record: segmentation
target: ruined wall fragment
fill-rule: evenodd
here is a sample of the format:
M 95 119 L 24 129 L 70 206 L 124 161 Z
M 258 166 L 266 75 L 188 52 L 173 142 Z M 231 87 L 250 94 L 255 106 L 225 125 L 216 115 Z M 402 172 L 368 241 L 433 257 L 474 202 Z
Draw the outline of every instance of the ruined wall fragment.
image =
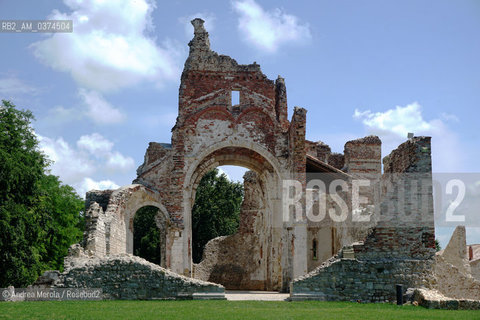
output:
M 60 274 L 55 286 L 69 288 L 101 288 L 103 292 L 102 299 L 120 299 L 133 300 L 140 299 L 144 300 L 155 299 L 224 299 L 224 288 L 220 285 L 190 278 L 184 277 L 138 257 L 130 255 L 114 255 L 109 257 L 97 258 L 82 258 L 70 259 L 65 265 L 65 271 Z
M 270 236 L 272 232 L 272 227 L 269 217 L 271 213 L 266 206 L 264 186 L 255 172 L 249 171 L 244 174 L 244 200 L 241 207 L 239 228 L 236 234 L 214 238 L 206 244 L 201 262 L 195 265 L 194 277 L 199 279 L 224 285 L 227 289 L 238 290 L 281 290 L 281 283 L 272 280 L 273 275 L 268 253 L 272 246 Z
M 433 287 L 447 297 L 458 299 L 469 299 L 480 300 L 480 281 L 473 275 L 468 255 L 468 248 L 466 244 L 466 231 L 464 226 L 457 226 L 446 248 L 435 255 L 435 267 L 433 271 L 432 278 Z
M 405 220 L 395 211 L 389 211 L 383 212 L 391 219 L 379 220 L 377 225 L 362 243 L 353 244 L 350 248 L 346 247 L 337 255 L 307 275 L 293 280 L 291 287 L 291 299 L 305 299 L 363 301 L 367 302 L 380 301 L 393 301 L 395 297 L 395 284 L 403 284 L 405 288 L 409 287 L 432 286 L 429 280 L 434 264 L 434 235 L 431 178 L 431 160 L 430 137 L 416 137 L 402 144 L 384 160 L 385 168 L 385 175 L 381 184 L 399 186 L 405 182 L 405 173 L 419 174 L 426 181 L 427 187 L 423 189 L 413 188 L 406 190 L 418 202 L 407 208 L 419 219 Z M 399 209 L 400 197 L 393 191 L 385 191 L 382 195 L 380 206 L 390 204 Z M 349 156 L 350 169 L 354 154 L 349 146 Z M 427 206 L 419 206 L 426 199 Z M 391 176 L 392 172 L 398 175 Z

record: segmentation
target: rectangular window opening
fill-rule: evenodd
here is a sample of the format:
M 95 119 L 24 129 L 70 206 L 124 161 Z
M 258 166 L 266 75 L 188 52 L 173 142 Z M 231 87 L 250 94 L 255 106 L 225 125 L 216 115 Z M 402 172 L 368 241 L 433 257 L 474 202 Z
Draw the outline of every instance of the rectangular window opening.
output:
M 232 102 L 232 106 L 239 105 L 240 105 L 240 92 L 238 91 L 232 91 L 231 94 L 232 101 L 230 102 Z

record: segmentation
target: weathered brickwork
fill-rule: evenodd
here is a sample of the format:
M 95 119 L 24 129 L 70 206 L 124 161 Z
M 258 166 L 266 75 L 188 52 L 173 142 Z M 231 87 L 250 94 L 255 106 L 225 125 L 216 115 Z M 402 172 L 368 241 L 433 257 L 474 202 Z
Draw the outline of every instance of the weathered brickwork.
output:
M 306 224 L 293 225 L 294 221 L 284 221 L 282 209 L 281 184 L 284 179 L 298 179 L 305 186 L 306 151 L 305 146 L 306 109 L 295 108 L 291 123 L 287 118 L 287 101 L 285 81 L 280 77 L 273 82 L 262 73 L 259 64 L 240 65 L 232 58 L 218 54 L 210 49 L 209 39 L 201 19 L 192 20 L 194 27 L 194 37 L 189 44 L 190 50 L 182 75 L 179 91 L 179 107 L 177 121 L 172 131 L 171 144 L 149 143 L 144 162 L 138 169 L 134 184 L 126 189 L 106 192 L 91 192 L 88 198 L 89 228 L 84 243 L 90 255 L 99 257 L 108 255 L 132 252 L 132 223 L 135 212 L 142 205 L 155 205 L 164 217 L 165 231 L 165 267 L 183 275 L 192 276 L 193 267 L 191 256 L 191 212 L 194 202 L 196 189 L 203 175 L 209 170 L 221 165 L 239 165 L 254 170 L 263 188 L 261 222 L 257 223 L 265 245 L 261 247 L 261 254 L 265 262 L 259 264 L 251 273 L 251 280 L 247 286 L 255 282 L 255 287 L 273 290 L 286 290 L 291 279 L 307 272 L 305 254 Z M 232 103 L 232 94 L 236 90 L 239 94 L 239 103 Z M 244 268 L 251 260 L 242 262 Z
M 344 168 L 345 164 L 345 158 L 343 154 L 339 153 L 333 153 L 328 156 L 328 164 L 329 164 L 338 169 L 340 169 Z
M 405 288 L 427 286 L 433 270 L 435 249 L 433 218 L 430 137 L 415 137 L 401 145 L 383 160 L 385 172 L 380 183 L 382 193 L 376 210 L 382 216 L 363 242 L 355 243 L 350 248 L 346 247 L 336 256 L 307 275 L 293 280 L 291 287 L 292 299 L 306 299 L 364 301 L 392 301 L 395 296 L 395 284 L 403 284 Z M 365 174 L 377 173 L 378 168 L 372 168 L 369 161 L 365 163 L 362 159 L 377 156 L 376 147 L 369 146 L 360 151 L 357 144 L 348 142 L 346 146 L 346 164 L 351 168 L 352 161 L 356 161 L 354 172 Z M 424 188 L 405 188 L 406 199 L 415 199 L 407 203 L 402 203 L 396 187 L 401 187 L 412 178 L 421 178 Z M 375 142 L 373 146 L 378 146 L 378 141 L 367 137 L 365 142 Z M 412 215 L 412 219 L 406 219 L 405 214 Z M 403 212 L 394 210 L 400 208 L 401 202 Z
M 395 283 L 403 284 L 404 288 L 424 286 L 435 287 L 431 272 L 437 270 L 439 280 L 453 267 L 436 263 L 434 237 L 430 137 L 414 137 L 402 144 L 383 160 L 384 172 L 382 176 L 381 141 L 376 135 L 346 142 L 343 154 L 335 153 L 324 142 L 313 142 L 306 139 L 306 110 L 296 106 L 289 122 L 285 80 L 279 76 L 274 82 L 265 76 L 257 63 L 242 66 L 228 56 L 220 55 L 210 49 L 209 37 L 200 18 L 192 21 L 194 36 L 181 78 L 178 115 L 170 143 L 150 142 L 133 184 L 116 190 L 92 191 L 87 194 L 86 207 L 87 230 L 82 245 L 74 246 L 66 261 L 73 264 L 62 276 L 62 284 L 75 286 L 98 285 L 105 289 L 109 298 L 158 298 L 191 296 L 196 292 L 222 293 L 224 288 L 183 276 L 219 283 L 230 289 L 291 291 L 292 299 L 304 299 L 382 301 L 393 300 Z M 197 265 L 192 264 L 192 230 L 191 213 L 198 184 L 206 172 L 221 165 L 238 165 L 252 170 L 244 176 L 245 195 L 238 232 L 231 236 L 212 239 L 206 246 L 203 260 Z M 133 218 L 138 209 L 147 205 L 159 208 L 156 223 L 162 234 L 161 267 L 143 262 L 129 255 L 133 253 Z M 349 218 L 337 220 L 330 216 L 320 221 L 308 218 L 307 202 L 316 174 L 322 174 L 322 182 L 342 181 L 347 188 L 336 194 L 344 203 Z M 282 206 L 290 191 L 283 189 L 283 182 L 294 179 L 300 187 L 300 211 Z M 343 211 L 328 190 L 325 205 L 327 212 Z M 360 178 L 369 183 L 358 190 L 358 197 L 351 192 Z M 353 220 L 363 215 L 371 218 L 366 223 Z M 238 103 L 231 100 L 236 91 L 239 95 Z M 361 198 L 367 199 L 357 206 L 355 201 Z M 412 181 L 421 181 L 421 189 Z M 313 207 L 319 210 L 319 199 Z

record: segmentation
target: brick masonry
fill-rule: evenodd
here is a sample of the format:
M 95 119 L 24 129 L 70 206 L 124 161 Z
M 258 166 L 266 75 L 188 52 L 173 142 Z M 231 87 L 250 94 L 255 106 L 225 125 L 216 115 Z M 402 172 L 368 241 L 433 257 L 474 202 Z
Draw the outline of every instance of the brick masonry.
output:
M 395 296 L 395 284 L 403 284 L 404 288 L 429 286 L 434 263 L 435 244 L 434 237 L 430 138 L 426 137 L 414 137 L 401 145 L 388 156 L 384 158 L 384 173 L 380 182 L 381 196 L 377 205 L 380 214 L 384 215 L 363 242 L 354 243 L 350 249 L 346 247 L 337 255 L 307 275 L 295 279 L 291 285 L 291 299 L 339 300 L 372 302 L 393 301 Z M 368 161 L 363 163 L 362 158 L 376 156 L 376 150 L 368 147 L 361 152 L 355 150 L 357 143 L 347 142 L 345 161 L 350 168 L 352 162 L 356 162 L 354 171 L 364 174 L 376 173 L 377 169 Z M 417 200 L 404 204 L 404 210 L 415 217 L 412 219 L 406 219 L 402 212 L 385 208 L 399 208 L 400 197 L 392 186 L 400 186 L 413 177 L 421 179 L 427 185 L 423 188 L 405 188 L 406 198 Z M 368 138 L 365 142 L 378 144 L 377 140 Z
M 291 121 L 287 119 L 287 94 L 285 80 L 280 76 L 274 81 L 267 78 L 257 63 L 241 65 L 231 58 L 211 50 L 208 36 L 201 19 L 194 19 L 194 37 L 189 44 L 190 50 L 181 78 L 178 115 L 170 143 L 150 142 L 133 184 L 116 190 L 87 192 L 86 203 L 87 229 L 83 243 L 73 248 L 68 260 L 76 266 L 65 274 L 68 284 L 82 286 L 93 278 L 86 265 L 92 265 L 95 274 L 105 274 L 105 280 L 91 280 L 106 288 L 112 298 L 135 297 L 175 297 L 185 289 L 188 295 L 196 290 L 216 290 L 221 287 L 185 279 L 180 275 L 218 282 L 229 288 L 291 291 L 292 299 L 305 299 L 383 301 L 392 300 L 394 284 L 401 283 L 406 287 L 428 285 L 434 261 L 434 233 L 431 176 L 430 137 L 415 137 L 402 144 L 383 160 L 385 174 L 381 174 L 381 140 L 374 135 L 346 142 L 343 154 L 333 153 L 327 144 L 306 140 L 307 110 L 294 107 Z M 245 177 L 245 201 L 242 208 L 241 226 L 235 235 L 213 239 L 207 244 L 203 261 L 195 267 L 192 262 L 191 210 L 194 204 L 196 189 L 203 175 L 209 170 L 222 165 L 239 165 L 252 170 Z M 325 174 L 325 181 L 340 179 L 352 191 L 354 179 L 367 179 L 371 185 L 360 189 L 359 195 L 369 201 L 359 207 L 353 207 L 353 197 L 347 192 L 339 193 L 351 217 L 346 221 L 334 222 L 330 218 L 317 223 L 306 217 L 306 193 L 312 172 Z M 135 258 L 119 258 L 133 253 L 133 218 L 137 210 L 146 205 L 158 207 L 157 225 L 162 232 L 162 266 L 147 265 Z M 302 191 L 300 201 L 301 215 L 294 210 L 283 211 L 284 195 L 281 183 L 289 179 L 297 180 Z M 354 214 L 372 214 L 370 223 L 356 224 L 352 221 Z M 160 289 L 149 285 L 165 281 L 166 269 L 171 270 L 167 288 Z M 423 181 L 423 189 L 414 188 L 407 176 Z M 329 193 L 325 207 L 336 210 L 338 206 Z M 232 92 L 239 92 L 239 103 L 232 103 Z M 398 193 L 399 188 L 410 200 L 404 203 Z M 122 283 L 122 276 L 130 280 Z M 411 219 L 404 220 L 405 212 Z

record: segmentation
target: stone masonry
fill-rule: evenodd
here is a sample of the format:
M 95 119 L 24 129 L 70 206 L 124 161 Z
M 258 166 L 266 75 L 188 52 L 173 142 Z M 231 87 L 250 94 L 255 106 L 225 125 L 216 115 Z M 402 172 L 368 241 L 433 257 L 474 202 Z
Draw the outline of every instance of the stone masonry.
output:
M 60 286 L 100 286 L 108 294 L 107 298 L 166 298 L 208 293 L 222 295 L 224 285 L 227 289 L 290 291 L 292 299 L 384 301 L 393 300 L 397 283 L 410 287 L 435 287 L 431 274 L 436 267 L 433 215 L 430 137 L 412 137 L 383 159 L 384 172 L 382 176 L 381 141 L 374 135 L 346 142 L 343 154 L 333 153 L 327 143 L 306 140 L 306 110 L 296 106 L 289 121 L 285 80 L 280 76 L 274 81 L 267 78 L 257 63 L 242 65 L 230 57 L 216 53 L 210 47 L 209 36 L 201 19 L 193 19 L 194 36 L 189 45 L 190 50 L 181 78 L 178 115 L 170 143 L 150 142 L 133 184 L 114 190 L 88 192 L 86 198 L 86 230 L 83 242 L 73 247 L 65 261 L 70 265 L 61 276 Z M 241 224 L 236 234 L 211 240 L 205 247 L 203 260 L 197 265 L 192 264 L 192 230 L 191 213 L 198 184 L 205 173 L 221 165 L 237 165 L 251 170 L 244 176 L 245 197 L 241 212 Z M 161 232 L 161 266 L 154 265 L 133 256 L 133 219 L 137 210 L 144 206 L 158 207 L 156 223 Z M 299 195 L 294 205 L 284 205 L 294 192 L 283 184 L 292 180 Z M 333 183 L 339 183 L 323 195 L 318 190 Z M 239 94 L 239 103 L 231 100 L 234 93 Z M 330 214 L 320 220 L 322 208 Z M 346 212 L 347 219 L 338 219 Z
M 48 271 L 35 283 L 33 287 L 81 288 L 98 288 L 102 290 L 102 299 L 124 299 L 131 300 L 140 299 L 144 300 L 157 299 L 225 299 L 223 286 L 182 276 L 143 259 L 129 254 L 117 255 L 112 255 L 102 258 L 86 256 L 79 245 L 70 248 L 70 256 L 65 260 L 64 273 Z
M 384 173 L 380 182 L 381 202 L 377 207 L 378 221 L 364 241 L 355 243 L 350 248 L 345 247 L 335 256 L 308 274 L 294 280 L 291 285 L 291 296 L 292 300 L 305 299 L 360 301 L 369 302 L 391 301 L 395 300 L 395 284 L 403 284 L 405 289 L 409 287 L 423 287 L 428 286 L 434 264 L 435 243 L 434 238 L 430 137 L 414 137 L 401 145 L 388 156 L 384 158 Z M 367 162 L 366 170 L 359 170 L 360 173 L 367 173 L 373 167 Z M 422 181 L 417 187 L 406 185 L 413 181 Z M 405 198 L 399 196 L 398 188 L 403 188 Z M 347 163 L 352 155 L 345 156 Z M 403 202 L 404 199 L 413 199 L 408 202 Z

